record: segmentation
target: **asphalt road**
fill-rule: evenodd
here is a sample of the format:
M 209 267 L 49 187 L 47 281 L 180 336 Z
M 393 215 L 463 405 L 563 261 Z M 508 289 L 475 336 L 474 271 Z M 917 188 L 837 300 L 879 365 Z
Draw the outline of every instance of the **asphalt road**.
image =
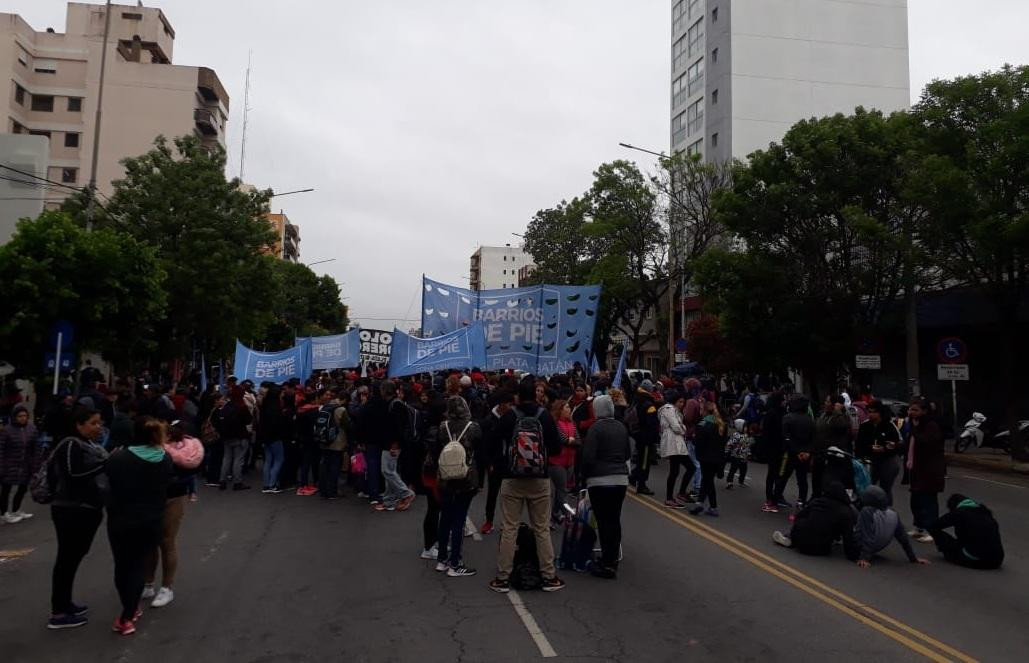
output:
M 752 465 L 753 487 L 719 493 L 722 518 L 696 517 L 666 509 L 653 500 L 630 497 L 624 510 L 625 559 L 616 582 L 564 571 L 568 587 L 559 593 L 495 594 L 485 587 L 495 567 L 496 535 L 466 541 L 465 560 L 481 572 L 473 578 L 448 578 L 432 571 L 430 562 L 419 560 L 422 504 L 405 513 L 375 513 L 353 496 L 332 503 L 286 494 L 274 496 L 206 490 L 188 510 L 180 538 L 180 573 L 174 603 L 163 609 L 147 609 L 134 636 L 120 637 L 109 630 L 117 609 L 109 548 L 103 527 L 79 574 L 74 598 L 91 606 L 92 622 L 81 629 L 53 632 L 45 630 L 55 539 L 46 509 L 31 503 L 36 519 L 0 528 L 0 659 L 5 663 L 64 661 L 172 662 L 383 661 L 534 661 L 550 653 L 556 661 L 874 661 L 947 660 L 1024 661 L 1029 650 L 1026 504 L 1029 485 L 1024 479 L 954 468 L 948 486 L 988 503 L 1000 519 L 1008 557 L 1004 568 L 996 572 L 971 571 L 946 565 L 929 545 L 915 544 L 936 563 L 926 568 L 909 564 L 895 545 L 867 571 L 837 558 L 807 558 L 771 544 L 770 531 L 788 527 L 787 515 L 760 513 L 762 466 Z M 663 465 L 656 468 L 652 487 L 663 486 Z M 481 523 L 482 497 L 473 504 L 473 518 Z M 909 523 L 905 492 L 901 491 L 901 515 Z

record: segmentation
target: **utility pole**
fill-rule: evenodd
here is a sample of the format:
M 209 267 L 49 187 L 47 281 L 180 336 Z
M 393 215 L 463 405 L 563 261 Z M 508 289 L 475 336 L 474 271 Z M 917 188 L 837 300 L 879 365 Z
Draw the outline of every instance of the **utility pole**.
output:
M 244 101 L 243 112 L 243 121 L 241 147 L 240 167 L 239 178 L 241 182 L 245 182 L 244 178 L 245 166 L 246 145 L 249 105 L 248 103 L 249 97 L 252 50 L 248 54 L 248 64 L 246 72 Z
M 90 179 L 88 186 L 88 202 L 86 212 L 86 230 L 91 232 L 96 196 L 98 159 L 101 129 L 101 118 L 108 42 L 111 19 L 111 0 L 107 0 L 105 11 L 105 23 L 103 35 L 100 73 L 99 78 L 94 130 Z
M 921 396 L 918 332 L 918 322 L 914 257 L 913 234 L 909 226 L 905 230 L 907 250 L 904 260 L 903 272 L 904 290 L 906 346 L 906 369 L 908 384 L 909 396 L 914 397 Z

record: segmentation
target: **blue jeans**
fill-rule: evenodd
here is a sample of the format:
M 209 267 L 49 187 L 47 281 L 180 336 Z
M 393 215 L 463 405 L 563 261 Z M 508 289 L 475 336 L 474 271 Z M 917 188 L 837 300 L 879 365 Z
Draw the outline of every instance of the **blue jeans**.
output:
M 414 494 L 403 481 L 398 471 L 398 465 L 399 455 L 395 456 L 388 450 L 381 451 L 381 469 L 385 484 L 385 490 L 382 497 L 383 503 L 388 506 L 396 505 L 395 503 Z
M 263 487 L 273 487 L 278 485 L 279 477 L 284 458 L 284 450 L 282 440 L 264 443 Z
M 453 568 L 461 566 L 461 556 L 465 522 L 474 493 L 455 493 L 445 490 L 440 490 L 440 513 L 438 535 L 438 552 L 437 561 L 447 563 Z
M 381 449 L 376 445 L 366 444 L 364 453 L 367 467 L 366 471 L 367 493 L 371 501 L 381 501 Z
M 692 479 L 692 488 L 694 493 L 699 493 L 701 485 L 702 473 L 700 464 L 697 458 L 694 443 L 690 440 L 687 444 L 687 446 L 689 457 L 693 464 L 695 469 L 695 472 Z

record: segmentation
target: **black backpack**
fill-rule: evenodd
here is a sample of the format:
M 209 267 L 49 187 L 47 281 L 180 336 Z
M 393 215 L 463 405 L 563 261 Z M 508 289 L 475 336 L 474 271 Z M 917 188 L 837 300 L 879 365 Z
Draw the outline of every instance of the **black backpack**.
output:
M 542 588 L 543 582 L 539 561 L 535 534 L 528 524 L 521 523 L 517 532 L 512 572 L 509 581 L 515 589 L 520 591 L 537 590 Z
M 314 441 L 323 447 L 327 447 L 335 442 L 339 434 L 339 428 L 335 416 L 335 410 L 340 406 L 332 405 L 326 405 L 320 408 L 316 417 L 313 429 L 314 437 Z
M 400 442 L 404 448 L 411 448 L 420 441 L 421 423 L 421 414 L 418 410 L 399 398 L 392 400 L 390 407 L 390 411 L 399 404 L 400 407 L 404 408 L 406 419 Z

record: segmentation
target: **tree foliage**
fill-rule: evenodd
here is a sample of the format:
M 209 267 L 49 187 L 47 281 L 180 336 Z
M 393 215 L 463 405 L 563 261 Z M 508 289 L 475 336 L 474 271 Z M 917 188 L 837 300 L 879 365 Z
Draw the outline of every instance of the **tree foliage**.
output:
M 124 233 L 105 228 L 89 233 L 64 213 L 44 212 L 39 218 L 20 222 L 12 239 L 0 248 L 0 280 L 4 285 L 5 316 L 0 319 L 0 347 L 4 348 L 5 357 L 31 375 L 41 369 L 44 351 L 55 351 L 49 347 L 49 331 L 58 320 L 69 320 L 74 324 L 76 349 L 96 350 L 116 361 L 129 361 L 155 349 L 154 327 L 163 317 L 166 302 L 165 291 L 166 275 L 154 248 Z

